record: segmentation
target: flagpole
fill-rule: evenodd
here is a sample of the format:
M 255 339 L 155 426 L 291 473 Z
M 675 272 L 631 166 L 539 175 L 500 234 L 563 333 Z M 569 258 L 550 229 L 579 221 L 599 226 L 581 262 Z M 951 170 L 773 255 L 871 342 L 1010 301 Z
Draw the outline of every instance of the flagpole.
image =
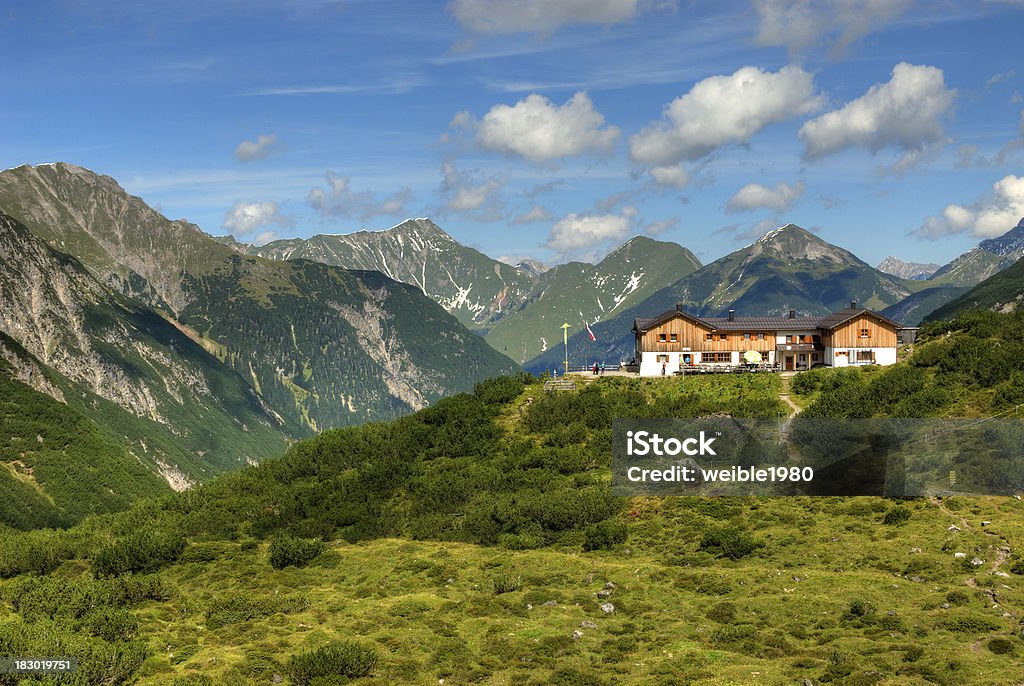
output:
M 564 362 L 565 366 L 565 373 L 568 374 L 568 352 L 567 333 L 570 326 L 566 323 L 564 323 L 561 328 L 563 329 L 563 337 L 565 352 L 565 358 Z

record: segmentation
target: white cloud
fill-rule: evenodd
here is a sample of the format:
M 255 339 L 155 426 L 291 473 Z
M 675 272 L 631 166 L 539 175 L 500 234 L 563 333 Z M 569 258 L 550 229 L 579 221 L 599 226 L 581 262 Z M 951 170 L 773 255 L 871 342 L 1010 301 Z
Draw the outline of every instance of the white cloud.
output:
M 412 191 L 408 187 L 404 187 L 387 196 L 380 197 L 372 190 L 356 192 L 350 188 L 351 178 L 328 171 L 325 175 L 328 189 L 316 188 L 310 189 L 307 200 L 312 208 L 325 216 L 338 217 L 358 217 L 362 219 L 378 216 L 398 216 L 406 213 L 406 207 L 413 199 Z
M 485 211 L 485 216 L 491 217 L 499 204 L 498 194 L 505 184 L 505 178 L 498 176 L 483 177 L 478 171 L 465 171 L 457 169 L 453 163 L 445 162 L 442 166 L 442 190 L 447 196 L 445 207 L 450 210 L 460 212 Z
M 518 216 L 512 220 L 512 224 L 524 224 L 545 221 L 549 221 L 554 218 L 549 211 L 544 207 L 540 205 L 534 205 L 529 211 Z
M 272 226 L 287 227 L 293 225 L 293 220 L 281 214 L 279 204 L 272 201 L 248 203 L 239 201 L 225 214 L 222 226 L 227 229 L 236 237 L 246 239 L 250 237 L 260 229 Z M 276 237 L 272 232 L 264 232 L 255 237 L 257 241 L 266 242 Z
M 547 243 L 548 247 L 562 254 L 586 252 L 593 253 L 602 244 L 608 241 L 620 241 L 627 237 L 631 230 L 632 219 L 638 212 L 633 206 L 627 206 L 618 214 L 584 215 L 572 213 L 563 218 L 552 227 Z
M 459 112 L 450 123 L 453 128 L 475 128 L 477 144 L 490 151 L 515 155 L 537 162 L 611 151 L 620 134 L 619 129 L 613 126 L 606 126 L 604 117 L 596 110 L 586 93 L 580 91 L 560 107 L 541 95 L 532 94 L 512 106 L 501 104 L 493 106 L 478 123 L 467 112 Z
M 727 203 L 726 212 L 731 213 L 750 211 L 758 209 L 770 209 L 778 213 L 788 210 L 796 200 L 802 196 L 806 189 L 806 184 L 802 182 L 797 182 L 791 185 L 783 183 L 770 187 L 755 183 L 748 184 L 739 190 Z
M 998 84 L 1013 78 L 1016 74 L 1016 69 L 1011 69 L 1007 71 L 995 74 L 986 81 L 986 87 L 991 87 Z
M 679 165 L 654 167 L 649 170 L 650 175 L 657 184 L 681 189 L 686 187 L 690 181 L 689 175 L 681 164 Z
M 646 10 L 666 6 L 675 6 L 674 2 L 656 2 L 636 0 L 520 0 L 516 2 L 505 0 L 453 0 L 449 5 L 449 9 L 465 30 L 478 34 L 527 33 L 551 34 L 562 26 L 570 24 L 602 24 L 608 26 L 627 21 Z
M 912 4 L 912 0 L 753 0 L 753 6 L 760 20 L 759 30 L 756 41 L 762 45 L 787 47 L 791 52 L 800 52 L 824 42 L 830 43 L 832 55 L 839 54 L 858 39 L 881 28 L 906 11 Z
M 733 74 L 709 77 L 695 84 L 689 92 L 670 103 L 665 110 L 665 119 L 644 129 L 630 139 L 630 152 L 633 160 L 656 168 L 672 166 L 684 161 L 700 159 L 726 144 L 746 142 L 756 133 L 770 124 L 815 111 L 823 105 L 823 98 L 815 94 L 812 74 L 790 64 L 777 72 L 767 72 L 751 66 L 741 68 Z
M 886 147 L 894 147 L 904 153 L 896 168 L 907 168 L 946 140 L 943 120 L 952 110 L 956 91 L 946 87 L 942 70 L 932 66 L 914 65 L 903 62 L 893 68 L 890 81 L 872 86 L 866 94 L 836 110 L 828 112 L 804 124 L 798 133 L 805 146 L 805 158 L 814 160 L 854 147 L 864 148 L 874 153 Z
M 248 162 L 265 159 L 280 149 L 277 140 L 276 134 L 260 134 L 255 141 L 250 141 L 244 140 L 238 144 L 235 153 L 236 159 L 242 162 Z
M 993 185 L 993 192 L 968 206 L 949 204 L 939 214 L 928 218 L 914 233 L 923 238 L 935 239 L 943 236 L 967 232 L 974 236 L 989 238 L 999 236 L 1016 226 L 1024 214 L 1024 176 L 1007 175 Z

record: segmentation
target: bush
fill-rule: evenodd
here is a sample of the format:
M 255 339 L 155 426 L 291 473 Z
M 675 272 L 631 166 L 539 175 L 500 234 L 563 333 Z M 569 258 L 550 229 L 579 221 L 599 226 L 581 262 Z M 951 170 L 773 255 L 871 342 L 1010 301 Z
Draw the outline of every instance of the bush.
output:
M 507 572 L 496 575 L 491 582 L 492 591 L 494 595 L 499 595 L 519 590 L 521 586 L 521 577 L 520 577 Z
M 901 525 L 910 519 L 912 515 L 911 510 L 902 505 L 897 505 L 887 511 L 883 519 L 883 523 L 887 525 Z
M 992 653 L 999 655 L 1011 654 L 1015 652 L 1015 645 L 1011 640 L 1004 637 L 997 637 L 992 639 L 988 642 L 987 647 Z
M 624 522 L 612 520 L 607 520 L 585 527 L 583 548 L 585 551 L 606 550 L 625 542 L 628 536 L 628 528 Z
M 92 561 L 93 570 L 97 577 L 115 576 L 129 572 L 146 572 L 155 570 L 164 565 L 179 559 L 186 546 L 185 537 L 175 533 L 147 529 L 121 539 L 100 549 Z
M 272 540 L 269 550 L 269 563 L 276 569 L 283 569 L 288 566 L 304 567 L 319 555 L 324 549 L 323 543 L 319 540 L 307 540 L 288 534 L 282 534 Z
M 83 622 L 83 627 L 91 634 L 108 642 L 125 641 L 131 640 L 138 632 L 139 622 L 135 615 L 123 608 L 102 608 L 87 616 Z
M 723 624 L 732 624 L 736 616 L 736 607 L 734 603 L 726 601 L 717 603 L 709 608 L 705 613 L 707 618 Z
M 709 530 L 703 536 L 699 546 L 700 549 L 720 557 L 726 557 L 733 560 L 738 560 L 752 553 L 763 545 L 740 527 L 734 526 L 727 526 Z
M 980 634 L 995 631 L 1000 628 L 998 624 L 985 618 L 970 616 L 962 616 L 949 619 L 941 624 L 942 628 L 958 633 L 969 633 Z
M 304 652 L 294 656 L 289 660 L 287 669 L 293 683 L 297 686 L 308 686 L 319 678 L 341 677 L 356 678 L 370 675 L 378 663 L 378 655 L 375 648 L 352 641 L 335 641 L 316 650 Z

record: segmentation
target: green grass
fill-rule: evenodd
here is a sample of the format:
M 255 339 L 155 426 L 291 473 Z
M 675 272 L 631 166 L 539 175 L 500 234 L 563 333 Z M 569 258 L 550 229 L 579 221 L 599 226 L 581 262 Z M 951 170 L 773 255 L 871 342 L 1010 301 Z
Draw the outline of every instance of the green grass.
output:
M 621 416 L 692 416 L 715 412 L 768 417 L 784 411 L 777 376 L 748 375 L 657 380 L 606 377 L 577 392 L 547 393 L 526 378 L 498 380 L 399 421 L 326 433 L 283 456 L 195 491 L 137 505 L 131 512 L 92 518 L 69 531 L 0 535 L 0 619 L 0 646 L 61 649 L 95 668 L 97 655 L 119 662 L 135 684 L 299 684 L 331 667 L 341 673 L 321 683 L 386 684 L 787 684 L 797 683 L 1004 686 L 1024 674 L 1024 555 L 1024 500 L 989 497 L 891 501 L 883 498 L 629 498 L 605 509 L 600 493 L 608 484 L 608 419 Z M 323 550 L 302 565 L 271 565 L 271 545 L 290 536 L 325 539 Z M 98 550 L 118 550 L 146 575 L 93 579 Z M 859 374 L 855 388 L 887 388 L 880 380 L 916 369 L 941 380 L 943 370 L 903 365 Z M 940 343 L 993 323 L 982 321 L 927 333 Z M 810 411 L 830 394 L 828 374 L 806 376 L 820 381 Z M 176 535 L 189 539 L 183 550 L 149 544 Z M 988 333 L 997 340 L 1016 323 L 1006 318 Z

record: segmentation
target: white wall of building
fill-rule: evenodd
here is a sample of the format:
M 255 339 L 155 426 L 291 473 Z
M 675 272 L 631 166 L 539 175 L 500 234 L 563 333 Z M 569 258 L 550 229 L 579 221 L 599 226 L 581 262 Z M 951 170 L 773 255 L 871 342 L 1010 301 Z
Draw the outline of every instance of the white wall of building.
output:
M 825 348 L 825 363 L 835 367 L 860 366 L 867 364 L 876 364 L 882 366 L 895 364 L 897 360 L 897 352 L 895 347 L 878 347 L 874 348 Z M 859 361 L 856 353 L 870 351 L 874 353 L 874 362 Z
M 661 376 L 663 365 L 665 369 L 665 376 L 672 375 L 679 370 L 681 355 L 693 353 L 669 352 L 652 352 L 642 352 L 640 362 L 640 376 Z M 668 361 L 659 361 L 659 357 Z

